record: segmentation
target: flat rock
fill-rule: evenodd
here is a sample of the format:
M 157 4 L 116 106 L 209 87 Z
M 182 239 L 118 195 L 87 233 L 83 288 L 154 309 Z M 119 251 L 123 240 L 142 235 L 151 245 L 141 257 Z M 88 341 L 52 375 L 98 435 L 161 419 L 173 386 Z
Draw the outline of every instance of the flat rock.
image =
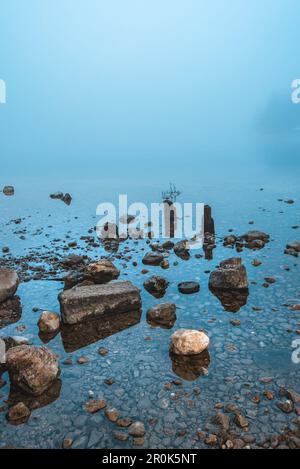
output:
M 178 289 L 180 293 L 185 294 L 192 294 L 196 293 L 200 291 L 200 285 L 198 282 L 188 281 L 186 282 L 182 282 L 178 284 Z
M 84 320 L 102 316 L 108 314 L 123 313 L 140 310 L 141 306 L 140 290 L 128 281 L 122 281 L 120 282 L 115 282 L 103 285 L 90 285 L 72 288 L 61 293 L 59 298 L 63 322 L 67 324 L 75 324 Z
M 19 283 L 19 279 L 17 274 L 14 270 L 3 268 L 5 269 L 0 269 L 0 303 L 1 303 L 13 297 L 15 293 L 17 290 Z

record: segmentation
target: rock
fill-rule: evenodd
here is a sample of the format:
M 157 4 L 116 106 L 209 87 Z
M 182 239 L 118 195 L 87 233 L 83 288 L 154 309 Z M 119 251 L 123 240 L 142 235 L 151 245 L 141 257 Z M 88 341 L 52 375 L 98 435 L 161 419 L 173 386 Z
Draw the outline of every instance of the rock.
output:
M 287 400 L 283 402 L 279 402 L 276 404 L 279 409 L 283 412 L 288 414 L 292 412 L 293 412 L 294 408 L 293 402 L 291 400 Z
M 205 444 L 206 444 L 210 446 L 216 446 L 218 444 L 218 440 L 217 436 L 213 434 L 209 434 L 205 439 Z
M 130 426 L 132 422 L 132 420 L 128 418 L 121 418 L 123 419 L 118 419 L 116 423 L 118 426 L 123 427 L 125 428 Z
M 220 267 L 215 271 L 211 272 L 209 280 L 209 287 L 212 289 L 227 289 L 231 290 L 239 289 L 244 290 L 248 289 L 248 281 L 246 269 L 244 265 L 242 265 L 242 258 L 232 258 L 224 261 L 220 263 Z
M 85 268 L 84 275 L 84 280 L 90 281 L 96 284 L 104 284 L 109 282 L 118 278 L 120 274 L 120 272 L 109 259 L 104 259 L 90 264 Z
M 101 285 L 91 285 L 79 287 L 75 287 L 69 290 L 62 292 L 59 296 L 62 318 L 65 324 L 75 324 L 87 319 L 95 318 L 103 316 L 104 314 L 127 313 L 131 311 L 140 311 L 141 305 L 140 290 L 128 281 L 123 281 Z
M 229 235 L 224 238 L 224 246 L 230 246 L 234 245 L 237 241 L 237 237 L 233 235 Z
M 240 412 L 236 412 L 234 420 L 237 426 L 243 429 L 244 430 L 248 429 L 249 425 L 248 421 L 245 418 Z
M 86 403 L 85 406 L 86 411 L 92 414 L 93 414 L 105 408 L 106 407 L 106 403 L 105 400 L 101 399 L 102 400 L 91 400 Z
M 152 276 L 143 283 L 145 289 L 156 298 L 159 298 L 163 297 L 168 287 L 169 283 L 165 278 L 158 276 Z
M 45 334 L 50 334 L 54 333 L 58 331 L 60 327 L 60 317 L 56 313 L 47 311 L 44 311 L 40 317 L 38 323 L 38 325 L 40 333 Z
M 189 245 L 188 241 L 187 240 L 183 240 L 178 242 L 174 245 L 174 251 L 177 256 L 184 260 L 188 260 L 190 258 Z
M 169 267 L 169 261 L 166 259 L 165 259 L 160 263 L 160 267 L 163 269 L 168 269 Z
M 132 423 L 129 428 L 128 431 L 129 435 L 133 436 L 134 437 L 140 438 L 144 436 L 146 432 L 145 428 L 143 423 L 139 421 L 135 421 L 137 422 Z
M 277 283 L 276 282 L 276 278 L 272 277 L 265 277 L 265 279 L 266 283 L 271 284 Z
M 4 268 L 5 269 L 0 269 L 0 303 L 12 298 L 17 290 L 19 284 L 19 280 L 18 276 L 16 272 L 10 269 Z
M 61 192 L 56 192 L 51 194 L 50 193 L 50 197 L 51 199 L 55 199 L 62 200 L 63 198 L 63 193 Z
M 203 332 L 195 330 L 179 329 L 172 335 L 171 339 L 170 352 L 180 355 L 197 355 L 201 353 L 208 348 L 209 344 L 209 339 L 207 335 Z
M 182 282 L 178 284 L 178 289 L 180 293 L 187 294 L 192 294 L 196 293 L 200 291 L 200 285 L 198 282 L 194 282 L 191 281 L 187 282 Z
M 127 441 L 128 439 L 128 434 L 124 432 L 119 431 L 115 431 L 117 432 L 114 432 L 114 438 L 119 441 Z
M 158 266 L 164 260 L 164 256 L 162 254 L 155 252 L 148 252 L 143 258 L 142 262 L 146 265 Z
M 241 238 L 248 242 L 253 242 L 257 240 L 263 241 L 265 243 L 269 241 L 270 236 L 267 234 L 263 232 L 255 230 L 251 230 L 253 231 L 249 231 L 243 235 L 242 236 Z
M 145 442 L 144 439 L 145 438 L 137 437 L 133 439 L 133 446 L 143 446 Z
M 163 249 L 168 251 L 174 248 L 174 242 L 169 240 L 167 241 L 165 241 L 162 245 L 162 247 Z
M 222 428 L 222 430 L 228 431 L 230 426 L 230 422 L 229 417 L 225 414 L 221 412 L 220 412 L 216 414 L 214 418 L 214 422 Z
M 288 243 L 284 252 L 285 252 L 285 254 L 291 255 L 295 257 L 298 257 L 300 250 L 300 243 L 299 241 L 295 241 L 291 243 Z
M 104 348 L 105 347 L 100 347 L 98 351 L 99 355 L 104 356 L 106 356 L 108 353 L 108 349 Z
M 300 394 L 299 394 L 295 391 L 291 389 L 285 389 L 287 390 L 283 390 L 283 391 L 287 398 L 293 402 L 293 403 L 298 404 L 300 403 Z
M 255 267 L 257 267 L 261 265 L 262 263 L 260 260 L 256 259 L 255 258 L 252 262 L 252 265 Z
M 89 361 L 90 361 L 88 357 L 82 356 L 77 359 L 77 363 L 80 365 L 83 365 L 89 363 Z
M 62 443 L 62 449 L 67 449 L 71 448 L 73 444 L 73 440 L 70 438 L 65 438 Z
M 3 194 L 7 196 L 13 196 L 15 192 L 14 187 L 12 186 L 4 186 L 3 190 Z
M 151 325 L 156 326 L 161 326 L 167 328 L 173 327 L 176 320 L 176 304 L 166 303 L 157 305 L 150 309 L 147 313 L 147 320 Z
M 44 347 L 39 347 L 24 345 L 14 347 L 7 351 L 6 358 L 6 362 L 9 375 L 12 384 L 21 389 L 27 393 L 35 396 L 39 396 L 49 388 L 59 375 L 60 371 L 56 356 L 48 349 Z
M 105 411 L 105 414 L 108 420 L 114 423 L 115 421 L 116 423 L 119 417 L 119 413 L 120 414 L 118 410 L 114 408 L 110 408 Z
M 68 193 L 67 193 L 63 196 L 62 200 L 66 205 L 70 205 L 72 201 L 72 198 L 70 194 Z
M 10 408 L 7 415 L 7 419 L 10 423 L 14 425 L 18 425 L 23 424 L 27 422 L 31 414 L 31 412 L 28 408 L 23 402 L 20 402 Z
M 289 249 L 296 250 L 294 251 L 300 252 L 300 242 L 298 241 L 294 241 L 294 242 L 287 244 L 286 248 Z

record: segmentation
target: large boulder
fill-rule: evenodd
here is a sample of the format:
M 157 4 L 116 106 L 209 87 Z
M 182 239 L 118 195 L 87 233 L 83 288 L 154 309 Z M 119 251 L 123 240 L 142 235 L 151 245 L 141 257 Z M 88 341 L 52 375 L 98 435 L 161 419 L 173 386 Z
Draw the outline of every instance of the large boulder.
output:
M 60 371 L 58 361 L 53 352 L 44 347 L 38 347 L 25 345 L 21 345 L 8 350 L 6 354 L 6 363 L 9 375 L 12 385 L 17 387 L 29 394 L 36 396 L 38 396 L 42 394 L 52 385 L 59 375 Z
M 152 276 L 143 283 L 145 290 L 156 298 L 162 298 L 165 294 L 166 290 L 168 287 L 169 283 L 165 278 L 158 276 Z
M 103 259 L 96 262 L 89 264 L 85 269 L 83 278 L 96 284 L 102 284 L 110 282 L 111 280 L 115 280 L 120 276 L 120 272 L 110 260 L 106 259 Z
M 179 355 L 184 355 L 184 356 L 200 354 L 209 347 L 209 338 L 204 332 L 196 330 L 180 329 L 171 336 L 170 352 Z
M 171 303 L 160 304 L 155 306 L 148 310 L 147 315 L 147 320 L 151 325 L 155 327 L 160 326 L 165 328 L 169 328 L 173 327 L 173 326 L 176 321 L 176 305 Z
M 75 324 L 85 320 L 100 317 L 106 314 L 129 313 L 127 312 L 140 310 L 141 306 L 140 290 L 128 281 L 121 281 L 102 285 L 94 285 L 78 286 L 66 291 L 62 292 L 59 296 L 62 318 L 64 323 L 69 324 Z
M 212 289 L 248 289 L 248 283 L 247 272 L 245 267 L 242 263 L 242 258 L 231 258 L 224 261 L 220 263 L 220 267 L 214 271 L 210 274 L 209 283 L 209 287 Z
M 16 272 L 10 269 L 4 268 L 5 269 L 0 269 L 0 303 L 1 303 L 13 297 L 17 289 L 19 284 L 19 280 L 18 276 Z

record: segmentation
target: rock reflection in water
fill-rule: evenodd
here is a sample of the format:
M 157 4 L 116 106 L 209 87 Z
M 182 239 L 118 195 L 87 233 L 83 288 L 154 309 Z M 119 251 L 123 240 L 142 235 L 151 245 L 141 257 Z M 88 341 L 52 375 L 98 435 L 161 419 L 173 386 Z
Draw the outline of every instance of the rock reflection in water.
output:
M 172 352 L 169 353 L 172 363 L 172 368 L 173 372 L 181 378 L 187 381 L 193 381 L 199 378 L 199 377 L 208 373 L 208 369 L 210 362 L 210 353 L 206 350 L 201 353 L 202 354 L 185 356 L 175 354 Z
M 218 298 L 222 304 L 225 310 L 226 311 L 235 313 L 239 311 L 242 307 L 246 305 L 249 294 L 249 289 L 235 290 L 230 290 L 214 289 L 210 288 L 211 293 Z
M 105 315 L 100 318 L 87 321 L 73 325 L 63 325 L 61 329 L 61 335 L 64 348 L 67 353 L 70 353 L 104 339 L 139 323 L 141 318 L 141 311 L 136 310 L 128 313 L 122 313 L 118 315 Z
M 18 296 L 16 296 L 0 304 L 0 329 L 4 328 L 11 324 L 18 322 L 21 318 L 22 312 L 22 307 L 20 299 Z
M 25 393 L 17 387 L 11 386 L 10 391 L 8 398 L 8 404 L 10 407 L 22 401 L 30 410 L 35 410 L 50 405 L 58 399 L 60 395 L 62 384 L 61 379 L 57 378 L 53 385 L 40 396 L 33 396 Z

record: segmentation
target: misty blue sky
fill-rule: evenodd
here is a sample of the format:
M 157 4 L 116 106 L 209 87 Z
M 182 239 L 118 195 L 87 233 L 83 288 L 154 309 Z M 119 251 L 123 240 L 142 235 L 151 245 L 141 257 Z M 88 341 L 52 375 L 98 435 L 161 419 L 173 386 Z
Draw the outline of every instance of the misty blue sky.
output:
M 289 164 L 298 169 L 300 106 L 291 104 L 291 81 L 300 77 L 299 43 L 300 35 L 300 2 L 296 0 L 115 0 L 1 0 L 0 19 L 0 78 L 7 82 L 7 103 L 0 106 L 0 155 L 2 176 L 30 176 L 113 177 L 163 177 L 167 174 L 177 177 L 215 168 L 243 166 L 252 163 L 268 165 Z

